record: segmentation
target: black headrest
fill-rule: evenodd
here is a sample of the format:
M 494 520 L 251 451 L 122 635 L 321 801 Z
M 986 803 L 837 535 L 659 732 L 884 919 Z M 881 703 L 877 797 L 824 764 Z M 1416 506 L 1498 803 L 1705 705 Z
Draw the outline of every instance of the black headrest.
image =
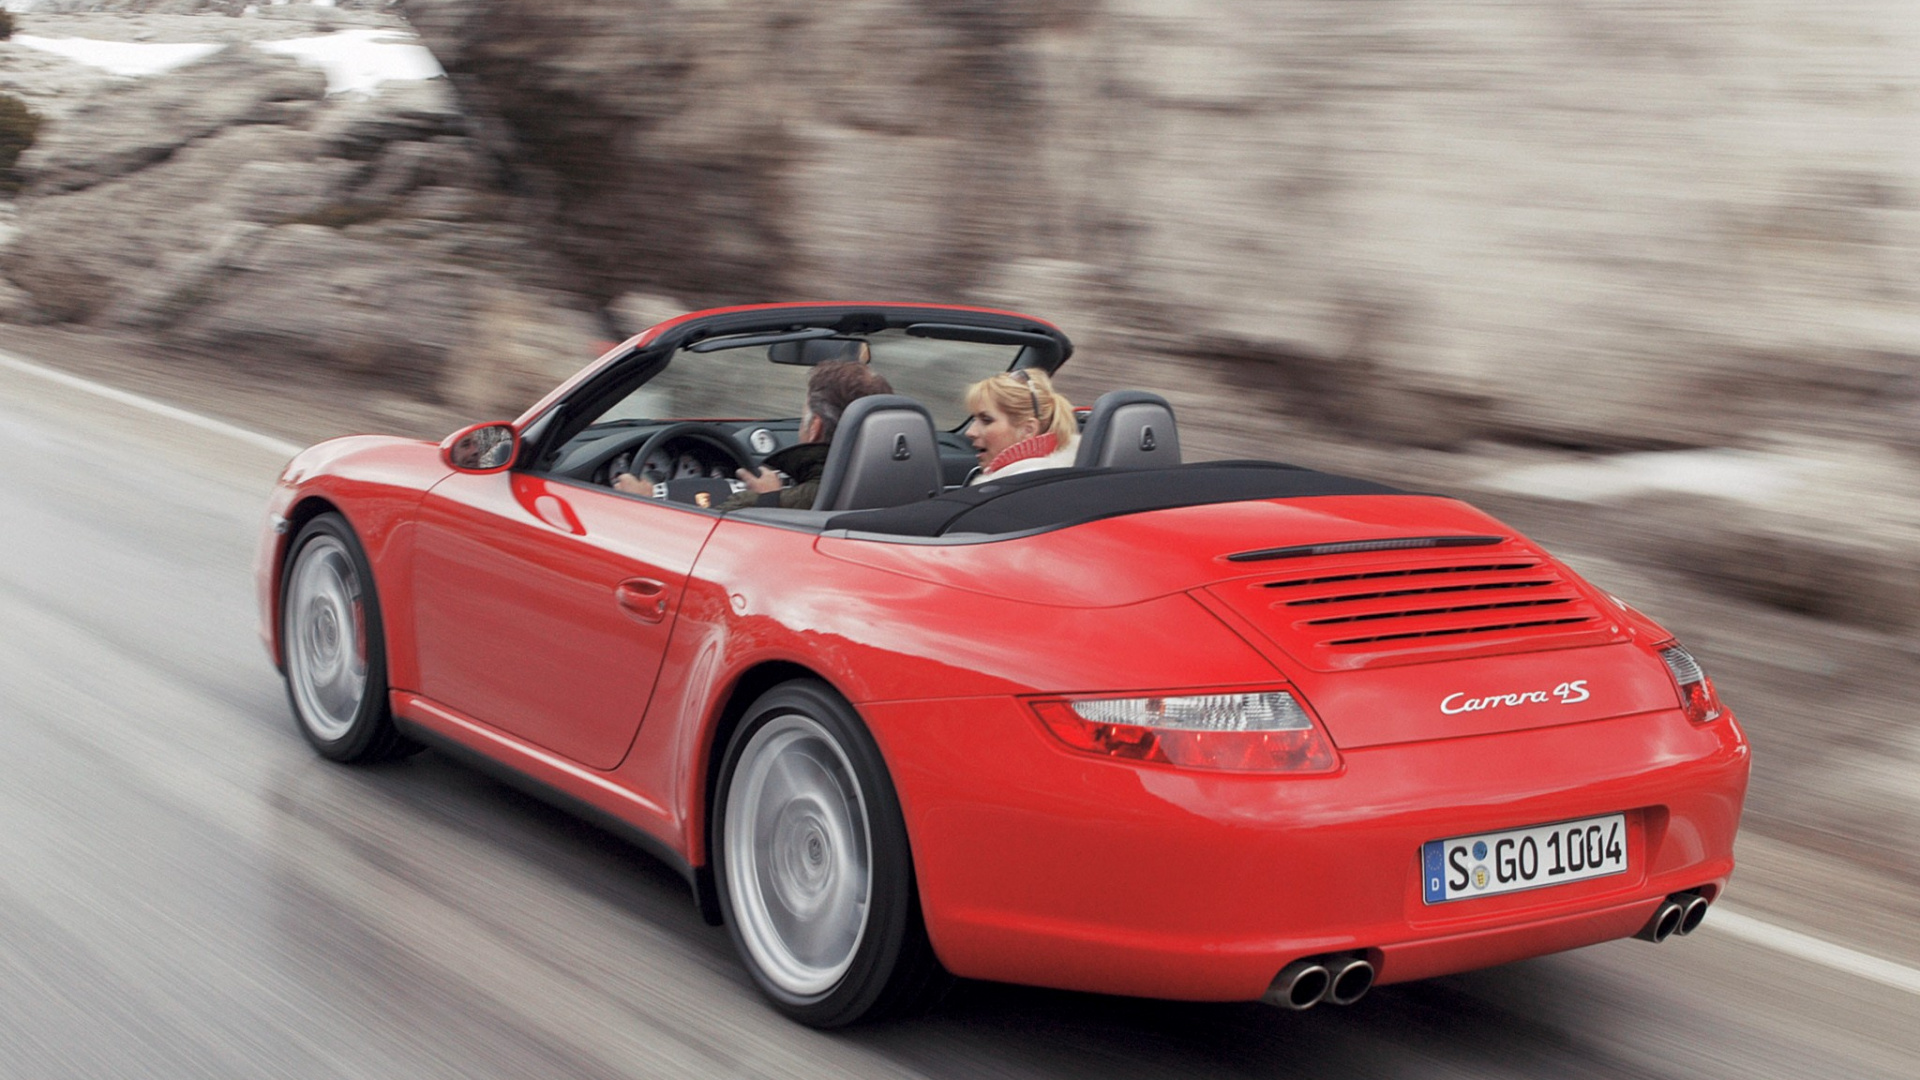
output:
M 895 506 L 935 496 L 942 490 L 943 482 L 934 426 L 927 408 L 912 399 L 896 395 L 871 395 L 854 400 L 842 416 L 831 444 L 813 510 L 852 510 Z
M 1127 469 L 1170 467 L 1181 463 L 1179 440 L 1170 403 L 1158 395 L 1138 390 L 1114 390 L 1097 399 L 1080 438 L 1074 466 Z

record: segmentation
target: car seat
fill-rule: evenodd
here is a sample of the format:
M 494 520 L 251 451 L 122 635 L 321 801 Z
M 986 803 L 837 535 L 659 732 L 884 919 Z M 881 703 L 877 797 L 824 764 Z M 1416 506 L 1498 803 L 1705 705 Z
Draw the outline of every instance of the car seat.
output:
M 1108 392 L 1097 399 L 1082 431 L 1074 463 L 1076 468 L 1105 468 L 1128 469 L 1171 467 L 1181 464 L 1179 440 L 1170 403 L 1158 395 L 1143 391 L 1122 389 Z
M 870 395 L 851 402 L 837 426 L 812 509 L 840 511 L 894 506 L 932 497 L 942 491 L 943 479 L 934 426 L 929 411 L 917 401 L 898 395 Z

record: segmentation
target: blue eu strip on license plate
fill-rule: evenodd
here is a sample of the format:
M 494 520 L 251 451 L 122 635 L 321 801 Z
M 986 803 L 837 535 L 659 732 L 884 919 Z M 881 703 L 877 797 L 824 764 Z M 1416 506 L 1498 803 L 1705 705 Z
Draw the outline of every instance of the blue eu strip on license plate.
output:
M 1532 889 L 1623 873 L 1628 869 L 1625 814 L 1612 815 L 1429 841 L 1422 846 L 1423 900 L 1431 904 Z

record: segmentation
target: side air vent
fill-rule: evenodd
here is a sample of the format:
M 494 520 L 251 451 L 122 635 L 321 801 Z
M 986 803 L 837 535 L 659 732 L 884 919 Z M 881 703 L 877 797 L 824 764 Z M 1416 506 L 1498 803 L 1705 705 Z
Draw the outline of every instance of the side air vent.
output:
M 1529 554 L 1473 558 L 1430 559 L 1414 564 L 1341 571 L 1326 569 L 1220 587 L 1213 590 L 1293 654 L 1322 668 L 1352 667 L 1393 658 L 1415 659 L 1426 654 L 1538 647 L 1558 638 L 1611 637 L 1615 631 L 1608 618 L 1549 562 Z M 1579 643 L 1555 640 L 1554 646 Z

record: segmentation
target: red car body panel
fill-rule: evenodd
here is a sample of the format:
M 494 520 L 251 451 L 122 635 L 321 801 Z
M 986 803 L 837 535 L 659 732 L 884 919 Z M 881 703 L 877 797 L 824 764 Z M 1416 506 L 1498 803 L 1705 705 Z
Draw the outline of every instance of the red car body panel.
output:
M 716 518 L 528 474 L 454 475 L 436 484 L 419 506 L 413 557 L 414 642 L 422 675 L 418 688 L 426 697 L 470 714 L 497 717 L 508 732 L 595 769 L 610 769 L 624 758 L 653 691 L 689 574 Z
M 1416 979 L 1625 936 L 1642 927 L 1661 897 L 1677 890 L 1725 884 L 1746 770 L 1746 748 L 1734 725 L 1692 726 L 1669 710 L 1563 727 L 1346 752 L 1340 775 L 1290 778 L 1205 773 L 1093 759 L 1052 743 L 1017 703 L 971 701 L 867 707 L 903 791 L 916 795 L 908 810 L 930 933 L 943 960 L 959 974 L 1105 992 L 1211 999 L 1257 998 L 1281 967 L 1295 957 L 1352 949 L 1376 951 L 1382 982 Z M 1419 845 L 1444 836 L 1627 810 L 1632 874 L 1442 905 L 1424 905 L 1420 891 Z
M 1366 495 L 1235 502 L 1129 514 L 991 542 L 921 543 L 783 527 L 622 495 L 603 487 L 520 472 L 457 474 L 430 443 L 360 436 L 310 448 L 289 465 L 274 496 L 257 566 L 263 638 L 279 660 L 277 594 L 288 538 L 314 511 L 339 510 L 366 548 L 384 618 L 393 711 L 416 731 L 434 734 L 629 826 L 685 871 L 705 867 L 716 733 L 764 680 L 811 674 L 840 692 L 871 729 L 899 793 L 928 931 L 940 959 L 956 974 L 1081 990 L 1209 1000 L 1257 999 L 1289 960 L 1336 951 L 1363 950 L 1386 983 L 1421 978 L 1623 937 L 1641 928 L 1664 896 L 1688 889 L 1716 898 L 1730 875 L 1749 749 L 1732 715 L 1694 724 L 1656 651 L 1671 635 L 1581 580 L 1503 524 L 1460 502 L 1431 496 Z M 1038 695 L 1144 695 L 1291 687 L 1339 749 L 1339 768 L 1318 774 L 1216 772 L 1102 758 L 1069 748 L 1043 726 L 1029 703 Z M 1430 840 L 1615 813 L 1627 815 L 1629 873 L 1431 906 L 1421 896 L 1420 846 Z M 1418 604 L 1422 573 L 1531 600 L 1543 612 L 1585 612 L 1577 625 L 1544 617 L 1464 643 L 1438 611 L 1413 635 L 1369 635 L 1384 606 Z M 1473 548 L 1232 560 L 1252 549 L 1415 536 L 1489 537 Z M 684 319 L 615 349 L 521 419 L 529 422 L 600 368 Z M 1329 600 L 1330 582 L 1364 582 Z

